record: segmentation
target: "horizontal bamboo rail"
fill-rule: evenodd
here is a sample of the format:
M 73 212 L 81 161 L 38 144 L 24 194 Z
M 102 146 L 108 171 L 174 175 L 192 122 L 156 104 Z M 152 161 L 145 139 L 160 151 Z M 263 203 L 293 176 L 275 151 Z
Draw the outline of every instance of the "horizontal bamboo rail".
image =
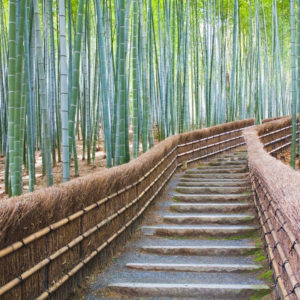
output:
M 189 145 L 192 145 L 200 142 L 207 141 L 211 139 L 212 139 L 226 135 L 239 132 L 245 128 L 238 128 L 240 129 L 232 130 L 229 132 L 225 132 L 211 136 L 200 139 L 190 142 L 184 144 L 178 145 L 178 149 L 179 148 Z
M 295 189 L 294 185 L 289 191 L 288 180 L 284 180 L 283 176 L 289 176 L 289 172 L 285 166 L 283 170 L 284 175 L 279 176 L 276 172 L 280 173 L 279 169 L 281 164 L 277 161 L 273 168 L 272 160 L 267 154 L 274 156 L 291 145 L 291 132 L 292 126 L 290 117 L 285 117 L 280 120 L 276 120 L 256 127 L 255 130 L 244 131 L 244 135 L 248 148 L 250 176 L 254 194 L 254 200 L 262 230 L 269 259 L 275 279 L 276 284 L 282 299 L 300 299 L 300 281 L 299 277 L 300 253 L 299 237 L 297 233 L 293 228 L 295 220 L 290 218 L 289 209 L 285 210 L 285 203 L 289 204 L 294 199 Z M 282 178 L 283 182 L 279 182 L 277 186 L 272 186 L 275 184 L 273 176 Z M 297 129 L 296 134 L 299 135 L 299 123 L 297 123 Z M 259 134 L 257 139 L 255 131 Z M 278 191 L 280 196 L 276 197 Z M 263 144 L 263 149 L 259 141 Z
M 193 153 L 202 150 L 206 150 L 206 149 L 220 145 L 224 143 L 227 143 L 233 141 L 237 139 L 241 139 L 243 137 L 239 136 L 237 137 L 231 138 L 227 140 L 222 141 L 208 145 L 201 147 L 199 147 L 195 149 L 193 149 L 184 153 L 178 154 L 178 157 Z M 209 139 L 205 138 L 200 140 L 197 142 L 205 141 Z M 182 145 L 183 146 L 190 145 L 190 143 Z M 213 137 L 215 138 L 220 136 L 221 135 L 217 135 Z M 236 131 L 237 130 L 233 131 L 236 132 Z
M 256 179 L 266 198 L 269 202 L 269 207 L 271 207 L 275 216 L 276 216 L 281 227 L 287 235 L 289 237 L 290 241 L 293 245 L 293 250 L 295 250 L 299 258 L 300 258 L 300 246 L 296 238 L 290 229 L 288 224 L 284 221 L 284 218 L 280 209 L 275 204 L 269 193 L 266 188 L 263 184 L 261 180 L 258 178 L 256 178 Z
M 234 148 L 243 146 L 244 145 L 246 144 L 243 142 L 241 143 L 239 143 L 233 146 L 227 147 L 221 150 L 215 151 L 205 155 L 201 156 L 198 157 L 190 160 L 187 160 L 186 163 L 192 163 L 200 159 L 208 158 L 208 157 L 216 155 L 226 151 L 228 151 Z M 180 163 L 179 166 L 180 166 L 184 163 Z M 219 143 L 214 144 L 217 145 L 221 143 Z M 241 138 L 240 136 L 239 138 Z M 193 152 L 195 152 L 194 150 Z
M 5 259 L 12 256 L 22 255 L 19 251 L 26 247 L 31 247 L 50 234 L 54 234 L 67 226 L 75 226 L 77 221 L 82 222 L 82 218 L 87 215 L 102 208 L 113 200 L 132 190 L 135 195 L 129 202 L 113 212 L 108 216 L 75 237 L 66 244 L 48 255 L 45 252 L 45 257 L 37 263 L 10 280 L 0 287 L 0 299 L 5 296 L 11 297 L 7 294 L 17 289 L 19 285 L 25 286 L 26 282 L 41 272 L 45 272 L 46 280 L 49 276 L 47 273 L 50 265 L 65 255 L 78 247 L 82 248 L 83 243 L 93 236 L 98 232 L 105 232 L 108 225 L 117 222 L 121 222 L 130 216 L 130 219 L 121 224 L 120 227 L 105 240 L 99 240 L 100 245 L 88 252 L 85 256 L 80 258 L 75 265 L 74 265 L 55 281 L 48 284 L 43 283 L 44 287 L 40 293 L 32 296 L 40 299 L 44 299 L 54 294 L 72 277 L 79 273 L 88 263 L 110 245 L 130 227 L 144 212 L 179 167 L 185 162 L 190 163 L 224 152 L 243 145 L 241 131 L 243 127 L 189 142 L 176 145 L 165 155 L 145 174 L 134 182 L 88 206 L 14 243 L 0 251 L 0 259 Z M 199 147 L 191 150 L 189 149 L 182 153 L 178 153 L 179 149 L 183 149 L 183 147 L 191 147 L 198 143 L 208 143 L 219 138 L 229 136 L 229 138 Z M 191 158 L 189 157 L 203 151 L 208 151 L 213 150 L 208 153 Z M 27 299 L 26 293 L 24 296 L 22 291 L 16 291 L 22 299 Z M 139 186 L 150 180 L 147 186 L 140 191 Z M 133 212 L 137 206 L 137 212 Z M 180 163 L 177 159 L 181 159 Z
M 264 146 L 265 147 L 275 144 L 284 140 L 288 138 L 291 138 L 292 136 L 292 134 L 289 134 L 284 136 L 269 142 L 265 143 Z M 299 133 L 299 132 L 300 131 L 296 132 Z
M 284 144 L 280 146 L 279 146 L 274 149 L 270 151 L 267 152 L 271 154 L 272 154 L 282 150 L 289 147 L 292 143 L 293 142 L 289 142 Z M 299 138 L 296 138 L 296 142 L 300 141 L 299 140 Z
M 288 126 L 281 128 L 277 130 L 275 130 L 265 134 L 258 136 L 261 138 L 267 137 L 278 133 L 288 129 L 291 129 L 292 128 L 291 124 L 290 126 Z M 299 126 L 299 123 L 298 124 Z
M 175 146 L 171 152 L 170 152 L 162 159 L 148 172 L 136 182 L 123 188 L 112 194 L 85 208 L 45 228 L 25 238 L 21 241 L 15 243 L 8 247 L 7 247 L 0 251 L 0 258 L 1 258 L 9 254 L 22 247 L 27 245 L 40 238 L 46 235 L 50 232 L 56 230 L 61 227 L 78 218 L 84 214 L 98 207 L 111 199 L 135 186 L 140 183 L 152 173 L 162 162 L 172 154 L 173 154 L 176 149 Z
M 273 147 L 271 150 L 267 150 L 268 153 L 272 155 L 277 153 L 291 146 L 292 141 L 291 143 L 292 134 L 290 133 L 281 136 L 268 142 L 264 142 L 264 139 L 272 136 L 276 134 L 280 134 L 283 133 L 288 130 L 291 131 L 293 125 L 289 125 L 279 129 L 270 131 L 270 132 L 260 135 L 259 137 L 263 144 L 266 149 L 271 146 L 273 145 Z M 290 141 L 287 142 L 283 144 L 281 144 L 284 141 L 289 139 Z M 299 132 L 299 131 L 295 132 L 298 136 Z M 296 142 L 300 141 L 297 137 Z M 299 126 L 299 123 L 297 123 L 297 126 Z M 281 145 L 277 146 L 276 145 L 278 144 L 280 144 Z
M 259 203 L 259 199 L 257 195 L 255 182 L 253 176 L 251 176 L 251 181 L 253 189 L 254 202 L 257 209 L 258 216 L 261 227 L 263 232 L 263 236 L 265 240 L 266 248 L 268 253 L 270 265 L 273 269 L 274 272 L 275 282 L 278 286 L 282 297 L 286 300 L 289 300 L 290 297 L 289 297 L 279 270 L 279 266 L 275 258 L 273 250 L 270 239 L 267 233 L 271 231 L 266 228 L 266 226 Z
M 269 251 L 270 260 L 273 265 L 273 269 L 275 274 L 275 278 L 279 285 L 282 294 L 285 299 L 289 299 L 291 294 L 295 294 L 298 300 L 300 297 L 300 284 L 297 280 L 294 273 L 292 268 L 291 263 L 285 252 L 286 248 L 282 245 L 282 241 L 278 238 L 277 233 L 279 230 L 283 230 L 293 246 L 289 251 L 290 252 L 294 250 L 300 259 L 300 248 L 297 240 L 289 228 L 287 224 L 284 220 L 281 213 L 279 208 L 274 206 L 274 202 L 260 179 L 252 173 L 250 175 L 252 184 L 256 199 L 255 202 L 257 209 L 261 217 L 264 221 L 262 222 L 263 226 L 268 226 L 268 230 L 265 232 L 266 228 L 263 228 L 264 236 L 270 235 L 273 240 L 273 247 L 271 247 L 270 241 L 266 240 L 268 248 L 272 248 L 272 252 Z M 282 277 L 279 271 L 277 266 L 279 263 L 282 267 L 282 269 L 286 274 L 290 282 L 291 290 L 287 293 L 287 282 L 282 283 Z M 274 262 L 273 250 L 277 250 L 278 254 L 279 254 L 280 262 Z M 257 196 L 259 191 L 263 193 L 264 199 L 268 201 L 268 206 L 265 206 L 264 201 Z M 279 226 L 279 229 L 274 228 L 274 223 L 277 222 Z M 272 216 L 270 216 L 271 210 L 272 207 L 273 211 Z

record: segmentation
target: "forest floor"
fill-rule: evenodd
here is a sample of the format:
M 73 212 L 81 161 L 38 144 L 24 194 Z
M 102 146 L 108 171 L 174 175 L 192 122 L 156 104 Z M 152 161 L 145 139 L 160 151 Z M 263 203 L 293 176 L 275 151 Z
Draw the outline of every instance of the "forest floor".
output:
M 82 157 L 83 149 L 82 141 L 77 141 L 77 149 L 79 176 L 81 177 L 106 168 L 106 156 L 103 147 L 103 142 L 98 147 L 95 154 L 95 163 L 87 164 L 87 159 Z M 33 190 L 38 190 L 46 187 L 46 177 L 42 173 L 42 159 L 41 152 L 37 150 L 36 155 L 35 171 L 36 182 Z M 5 162 L 5 157 L 0 157 L 0 201 L 9 197 L 5 192 L 4 182 Z M 53 177 L 54 185 L 59 185 L 62 181 L 62 162 L 57 161 L 53 169 Z M 28 185 L 29 177 L 27 172 L 24 168 L 23 173 L 23 192 L 26 193 L 28 192 Z M 74 165 L 74 160 L 72 160 L 71 164 L 70 174 L 71 180 L 78 177 L 75 176 Z
M 291 151 L 292 150 L 288 149 L 286 150 L 281 153 L 277 155 L 277 159 L 281 160 L 283 163 L 289 166 L 290 166 L 291 156 Z M 296 170 L 300 170 L 300 162 L 299 155 L 300 154 L 296 153 Z M 298 152 L 297 150 L 296 152 Z
M 79 177 L 82 177 L 89 174 L 98 172 L 106 168 L 106 155 L 104 151 L 104 140 L 100 139 L 96 149 L 95 158 L 95 163 L 88 164 L 87 160 L 87 156 L 85 153 L 85 159 L 83 159 L 83 145 L 82 140 L 77 140 L 77 153 L 78 161 Z M 34 190 L 38 190 L 47 187 L 46 182 L 46 177 L 42 173 L 42 156 L 40 151 L 37 150 L 35 160 L 35 176 L 36 180 Z M 9 198 L 5 191 L 4 181 L 5 167 L 5 157 L 0 157 L 0 201 Z M 53 176 L 54 186 L 62 183 L 62 162 L 57 161 L 53 169 Z M 28 193 L 28 185 L 29 177 L 27 172 L 24 168 L 23 173 L 23 193 Z M 70 175 L 70 180 L 77 178 L 75 175 L 74 164 L 73 158 L 71 162 Z M 132 147 L 132 133 L 131 131 L 129 136 L 130 142 L 130 151 Z M 154 144 L 158 143 L 157 135 L 155 135 Z M 139 155 L 142 154 L 142 145 L 140 145 L 140 151 Z

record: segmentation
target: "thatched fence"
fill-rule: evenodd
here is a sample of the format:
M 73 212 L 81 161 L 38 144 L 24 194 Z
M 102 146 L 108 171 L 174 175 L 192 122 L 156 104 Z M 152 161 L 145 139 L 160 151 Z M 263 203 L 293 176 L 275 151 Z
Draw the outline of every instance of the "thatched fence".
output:
M 248 150 L 249 167 L 254 194 L 254 198 L 263 232 L 269 259 L 273 272 L 278 291 L 282 299 L 300 299 L 300 187 L 300 173 L 291 168 L 275 158 L 282 151 L 291 146 L 291 117 L 286 117 L 244 130 L 244 136 Z
M 44 299 L 49 297 L 55 299 L 64 299 L 77 287 L 81 285 L 82 279 L 94 269 L 103 267 L 116 251 L 118 247 L 126 242 L 138 224 L 144 212 L 177 169 L 183 164 L 191 164 L 200 160 L 209 158 L 244 144 L 242 129 L 254 124 L 254 119 L 239 121 L 169 137 L 138 158 L 125 165 L 119 166 L 54 187 L 0 202 L 0 271 L 0 299 Z

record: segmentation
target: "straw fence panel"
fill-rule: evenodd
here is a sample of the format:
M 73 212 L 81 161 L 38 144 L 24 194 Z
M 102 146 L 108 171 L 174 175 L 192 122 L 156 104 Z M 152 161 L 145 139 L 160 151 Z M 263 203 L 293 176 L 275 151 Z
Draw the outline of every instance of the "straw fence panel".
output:
M 282 150 L 290 146 L 291 117 L 289 117 L 265 123 L 254 128 L 245 129 L 243 134 L 248 150 L 248 162 L 254 194 L 254 198 L 258 213 L 261 225 L 266 248 L 268 252 L 268 256 L 273 272 L 278 291 L 282 299 L 300 299 L 300 224 L 299 219 L 300 211 L 299 200 L 300 188 L 299 184 L 300 180 L 300 173 L 291 168 L 275 158 Z
M 254 119 L 239 121 L 169 137 L 138 158 L 124 165 L 83 177 L 61 185 L 3 201 L 0 205 L 0 266 L 0 299 L 44 299 L 49 297 L 53 299 L 63 299 L 69 296 L 82 282 L 83 278 L 94 270 L 103 268 L 121 245 L 124 245 L 134 231 L 145 211 L 178 168 L 185 164 L 192 164 L 219 154 L 244 144 L 241 129 L 253 125 Z

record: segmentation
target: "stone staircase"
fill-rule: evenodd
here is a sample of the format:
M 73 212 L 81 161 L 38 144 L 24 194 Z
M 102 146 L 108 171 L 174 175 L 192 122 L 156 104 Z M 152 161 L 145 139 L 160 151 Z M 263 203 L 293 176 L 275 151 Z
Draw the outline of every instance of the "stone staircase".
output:
M 248 172 L 246 152 L 240 151 L 210 162 L 204 163 L 195 168 L 176 175 L 169 185 L 169 194 L 172 198 L 165 197 L 155 205 L 135 239 L 126 247 L 126 251 L 103 272 L 98 277 L 90 288 L 90 293 L 87 299 L 172 299 L 176 298 L 181 299 L 189 298 L 210 300 L 215 299 L 277 299 L 274 295 L 270 296 L 272 280 L 265 274 L 269 274 L 266 260 L 262 251 L 255 211 L 252 200 L 250 180 Z

